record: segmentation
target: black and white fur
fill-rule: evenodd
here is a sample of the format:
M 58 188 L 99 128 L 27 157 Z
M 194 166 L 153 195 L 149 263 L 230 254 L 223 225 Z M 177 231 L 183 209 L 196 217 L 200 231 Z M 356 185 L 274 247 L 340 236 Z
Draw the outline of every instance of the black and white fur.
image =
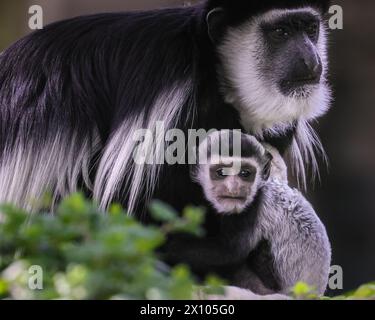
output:
M 201 164 L 193 170 L 193 180 L 199 183 L 219 222 L 219 226 L 217 232 L 200 239 L 178 235 L 171 237 L 164 252 L 169 263 L 187 263 L 199 276 L 215 272 L 229 280 L 231 284 L 259 294 L 282 293 L 286 294 L 298 281 L 303 281 L 314 287 L 319 294 L 323 294 L 327 287 L 331 257 L 331 248 L 325 228 L 310 204 L 299 191 L 291 188 L 283 178 L 286 174 L 279 175 L 278 170 L 272 171 L 270 165 L 272 158 L 269 153 L 254 137 L 243 135 L 241 140 L 243 157 L 239 159 L 238 155 L 232 157 L 220 158 L 220 162 L 216 161 L 217 154 L 211 154 L 207 164 Z M 222 175 L 222 169 L 240 160 L 245 169 L 254 165 L 257 174 L 252 181 L 244 179 L 238 174 Z M 228 133 L 223 131 L 210 140 L 209 144 L 225 137 Z M 247 200 L 242 200 L 239 195 L 244 196 L 239 187 L 242 183 L 247 189 Z M 204 150 L 210 149 L 205 141 L 200 147 Z M 213 176 L 211 169 L 218 170 L 218 177 Z M 283 159 L 275 153 L 278 163 Z M 232 199 L 228 205 L 227 195 Z
M 275 57 L 273 48 L 268 43 L 264 41 L 263 24 L 273 24 L 282 19 L 295 15 L 303 15 L 315 17 L 321 22 L 319 12 L 315 9 L 307 7 L 299 7 L 290 9 L 275 9 L 261 14 L 241 25 L 229 29 L 218 49 L 221 60 L 228 62 L 222 64 L 222 75 L 224 79 L 224 91 L 225 101 L 236 107 L 239 111 L 241 123 L 244 129 L 263 140 L 265 134 L 278 136 L 286 131 L 296 122 L 296 133 L 292 141 L 291 153 L 295 171 L 305 186 L 304 159 L 313 166 L 313 171 L 318 171 L 314 148 L 324 155 L 323 149 L 315 133 L 309 124 L 310 119 L 315 119 L 327 112 L 331 97 L 326 78 L 328 69 L 327 47 L 327 31 L 322 21 L 319 30 L 319 37 L 315 40 L 305 36 L 303 44 L 296 42 L 296 46 L 305 46 L 308 50 L 312 50 L 317 60 L 320 60 L 322 68 L 320 82 L 298 90 L 291 91 L 285 94 L 280 86 L 279 80 L 285 76 L 291 64 L 296 64 L 300 58 L 292 51 L 286 49 L 285 54 L 292 58 L 286 63 L 285 56 Z M 258 59 L 261 51 L 266 59 Z M 249 63 L 253 68 L 248 68 Z
M 316 292 L 321 295 L 326 291 L 329 277 L 331 258 L 331 246 L 324 226 L 316 214 L 311 205 L 298 190 L 290 188 L 286 183 L 271 178 L 265 186 L 263 192 L 262 204 L 252 241 L 260 238 L 267 243 L 268 256 L 272 263 L 274 269 L 272 273 L 277 280 L 278 292 L 286 294 L 297 282 L 302 281 L 315 288 Z M 269 280 L 262 274 L 266 266 L 262 265 L 256 262 L 259 258 L 255 255 L 250 262 L 250 266 L 257 264 L 255 272 L 266 284 Z M 239 286 L 247 281 L 243 274 L 238 278 Z M 264 252 L 260 251 L 259 255 L 264 255 Z
M 31 210 L 36 210 L 35 201 L 47 191 L 51 192 L 55 201 L 72 192 L 82 189 L 106 208 L 112 201 L 120 201 L 130 213 L 146 219 L 143 214 L 150 198 L 156 197 L 180 209 L 189 203 L 200 203 L 202 198 L 197 187 L 189 184 L 189 166 L 136 165 L 131 157 L 135 147 L 134 134 L 138 129 L 154 130 L 156 121 L 165 121 L 165 129 L 180 128 L 186 132 L 189 128 L 202 129 L 228 129 L 244 128 L 261 139 L 269 142 L 283 152 L 289 148 L 300 166 L 304 162 L 303 157 L 311 158 L 314 165 L 313 145 L 319 145 L 308 123 L 326 111 L 330 94 L 324 77 L 327 70 L 324 17 L 329 0 L 237 1 L 212 0 L 189 7 L 141 12 L 101 14 L 76 18 L 52 24 L 23 38 L 2 53 L 0 57 L 0 202 L 9 201 Z M 304 95 L 282 95 L 275 87 L 271 76 L 278 74 L 280 63 L 274 64 L 265 49 L 266 40 L 259 32 L 259 23 L 287 16 L 296 12 L 310 13 L 319 19 L 320 36 L 317 44 L 311 44 L 311 51 L 319 54 L 325 71 L 319 83 L 301 86 Z M 268 64 L 272 67 L 267 74 L 262 67 Z M 156 145 L 165 137 L 157 136 Z

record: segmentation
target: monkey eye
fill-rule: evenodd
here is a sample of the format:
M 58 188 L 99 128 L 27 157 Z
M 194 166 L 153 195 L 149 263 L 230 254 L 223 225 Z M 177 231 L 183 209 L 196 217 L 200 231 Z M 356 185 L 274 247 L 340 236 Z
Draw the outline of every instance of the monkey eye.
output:
M 220 168 L 222 169 L 218 169 L 216 172 L 216 174 L 219 178 L 223 178 L 226 177 L 225 173 L 223 168 Z
M 275 40 L 279 40 L 277 41 L 288 39 L 291 35 L 290 29 L 289 31 L 288 28 L 282 27 L 279 27 L 271 29 L 269 35 Z
M 240 177 L 243 178 L 250 178 L 248 177 L 252 176 L 253 173 L 249 170 L 241 170 L 241 172 L 239 174 Z

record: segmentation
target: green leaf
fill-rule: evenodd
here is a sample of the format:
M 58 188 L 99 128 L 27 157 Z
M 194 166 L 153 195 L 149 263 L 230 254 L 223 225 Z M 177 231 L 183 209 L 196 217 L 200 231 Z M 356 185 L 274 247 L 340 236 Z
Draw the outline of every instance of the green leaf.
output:
M 0 279 L 0 296 L 3 296 L 7 294 L 9 289 L 9 287 L 8 282 L 1 278 Z
M 155 200 L 151 203 L 150 207 L 150 211 L 153 218 L 158 221 L 165 222 L 170 222 L 174 221 L 178 219 L 178 215 L 176 211 L 170 206 L 160 201 Z
M 369 285 L 364 285 L 357 289 L 351 297 L 354 298 L 360 299 L 375 298 L 375 284 L 367 284 Z
M 190 206 L 183 210 L 183 217 L 190 223 L 195 226 L 200 226 L 204 221 L 205 216 L 205 212 L 204 209 Z
M 318 295 L 316 293 L 316 289 L 303 282 L 298 282 L 294 287 L 292 290 L 292 294 L 295 298 L 300 299 L 318 299 Z

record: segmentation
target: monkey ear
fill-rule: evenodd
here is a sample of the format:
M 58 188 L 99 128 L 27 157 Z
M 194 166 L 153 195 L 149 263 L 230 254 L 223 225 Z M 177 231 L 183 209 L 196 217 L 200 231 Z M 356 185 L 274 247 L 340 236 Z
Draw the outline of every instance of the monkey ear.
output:
M 263 178 L 266 182 L 269 178 L 271 173 L 271 169 L 272 165 L 273 157 L 270 152 L 266 151 L 265 152 L 265 162 L 263 170 Z
M 213 9 L 207 14 L 206 19 L 209 37 L 210 37 L 211 41 L 215 43 L 218 42 L 224 33 L 224 28 L 225 10 L 222 8 L 218 7 L 218 8 Z

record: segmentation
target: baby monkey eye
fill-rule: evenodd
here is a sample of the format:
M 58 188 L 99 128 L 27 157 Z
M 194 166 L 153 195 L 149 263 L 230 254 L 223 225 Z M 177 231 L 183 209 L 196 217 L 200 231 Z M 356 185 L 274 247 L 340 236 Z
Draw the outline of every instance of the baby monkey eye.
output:
M 226 176 L 223 168 L 221 168 L 216 171 L 216 175 L 221 178 L 227 177 Z
M 241 170 L 239 174 L 240 177 L 245 178 L 250 178 L 248 177 L 252 176 L 253 173 L 249 170 L 243 169 L 245 170 Z

